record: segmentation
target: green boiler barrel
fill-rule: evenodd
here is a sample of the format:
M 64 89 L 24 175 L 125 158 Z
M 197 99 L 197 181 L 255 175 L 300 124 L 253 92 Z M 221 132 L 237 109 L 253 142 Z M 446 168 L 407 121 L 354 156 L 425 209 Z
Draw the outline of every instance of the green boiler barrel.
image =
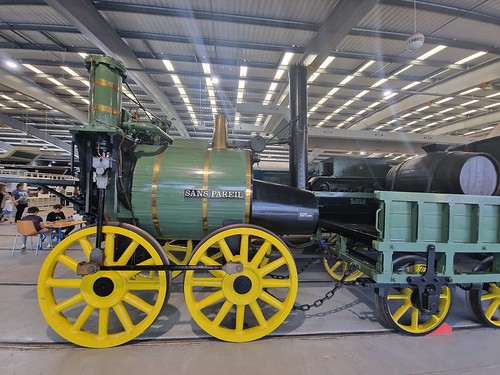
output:
M 207 148 L 205 142 L 177 139 L 173 146 L 150 153 L 151 146 L 139 146 L 134 154 L 138 158 L 134 168 L 131 192 L 131 201 L 134 214 L 138 220 L 139 226 L 157 238 L 170 239 L 200 239 L 209 233 L 229 223 L 249 223 L 251 190 L 251 168 L 250 153 L 246 151 L 226 149 L 218 150 Z

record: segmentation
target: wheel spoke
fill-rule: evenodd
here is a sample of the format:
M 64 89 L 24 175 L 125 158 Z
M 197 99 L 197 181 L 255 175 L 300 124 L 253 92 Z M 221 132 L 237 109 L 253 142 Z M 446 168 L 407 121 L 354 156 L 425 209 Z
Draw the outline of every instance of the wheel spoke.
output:
M 90 241 L 88 237 L 83 237 L 79 239 L 79 243 L 82 249 L 86 256 L 87 260 L 90 258 L 90 254 L 94 247 Z
M 400 320 L 403 315 L 412 307 L 411 303 L 408 301 L 404 303 L 392 314 L 391 314 L 396 322 Z
M 243 263 L 247 263 L 248 261 L 249 240 L 249 235 L 247 234 L 243 234 L 241 235 L 240 248 L 240 258 Z
M 261 300 L 275 308 L 280 312 L 282 308 L 283 310 L 284 305 L 282 301 L 278 300 L 278 299 L 267 292 L 266 291 L 262 291 L 259 296 Z
M 93 306 L 87 304 L 80 314 L 79 316 L 73 325 L 72 330 L 73 331 L 80 331 L 82 327 L 95 309 Z
M 212 293 L 207 297 L 201 300 L 196 303 L 196 306 L 198 310 L 202 310 L 205 308 L 218 302 L 225 298 L 224 294 L 223 294 L 222 290 L 215 291 L 217 292 Z
M 114 261 L 115 242 L 116 238 L 115 233 L 106 233 L 104 252 L 104 265 L 110 265 L 115 262 Z
M 57 288 L 80 289 L 82 283 L 82 279 L 58 279 L 50 278 L 46 280 L 46 284 L 44 284 L 48 287 L 55 288 Z
M 222 285 L 222 278 L 217 278 L 214 277 L 210 278 L 193 278 L 192 281 L 192 285 L 198 287 L 216 287 L 220 288 Z
M 223 304 L 221 308 L 218 312 L 215 318 L 212 323 L 214 326 L 219 327 L 220 325 L 231 309 L 233 305 L 232 303 L 226 300 Z
M 75 259 L 67 255 L 63 254 L 62 254 L 57 257 L 57 261 L 59 262 L 68 268 L 75 273 L 77 272 L 77 266 L 79 262 Z
M 486 294 L 485 294 L 480 297 L 481 301 L 485 301 L 494 299 L 499 297 L 499 295 L 498 294 L 488 293 Z
M 492 301 L 486 310 L 484 314 L 486 318 L 491 321 L 493 316 L 498 309 L 500 305 L 500 301 Z
M 122 302 L 120 302 L 113 306 L 113 309 L 115 312 L 125 331 L 129 333 L 133 332 L 134 325 L 132 321 L 128 312 Z
M 230 262 L 233 258 L 233 255 L 225 239 L 222 239 L 218 241 L 218 243 L 220 250 L 226 261 Z
M 108 307 L 104 308 L 99 309 L 99 313 L 98 332 L 98 337 L 103 338 L 108 335 L 109 316 L 110 310 Z
M 263 288 L 287 288 L 291 287 L 292 283 L 289 279 L 264 279 L 262 282 Z
M 116 263 L 116 264 L 121 265 L 126 265 L 137 249 L 139 245 L 139 243 L 135 241 L 132 241 L 128 246 L 124 252 L 120 257 Z
M 267 321 L 264 316 L 261 309 L 256 301 L 255 301 L 251 303 L 250 302 L 249 306 L 258 323 L 260 327 L 266 327 L 267 325 Z
M 84 301 L 83 300 L 82 294 L 78 293 L 72 296 L 73 297 L 68 298 L 54 306 L 54 311 L 59 313 L 60 312 L 64 311 Z
M 388 294 L 387 296 L 387 300 L 400 300 L 407 301 L 409 300 L 408 296 L 407 296 L 403 294 Z
M 236 323 L 235 330 L 237 334 L 240 334 L 243 330 L 244 326 L 245 308 L 246 305 L 237 305 L 236 308 Z
M 419 311 L 417 308 L 413 307 L 412 306 L 411 317 L 411 327 L 413 331 L 413 332 L 417 332 L 419 321 Z
M 259 275 L 262 277 L 274 271 L 280 267 L 286 264 L 286 261 L 284 257 L 280 257 L 279 259 L 273 260 L 275 261 L 269 263 L 263 267 L 259 269 Z
M 161 287 L 159 279 L 155 277 L 155 278 L 150 279 L 130 280 L 128 282 L 128 289 L 131 290 L 157 290 Z
M 123 301 L 127 302 L 130 305 L 142 311 L 147 314 L 151 313 L 151 312 L 154 308 L 155 307 L 145 301 L 139 297 L 131 293 L 127 293 L 123 298 Z
M 264 241 L 264 242 L 259 249 L 253 258 L 250 264 L 251 267 L 253 267 L 257 268 L 264 258 L 269 252 L 271 248 L 272 244 L 268 241 Z
M 203 255 L 200 259 L 201 263 L 205 265 L 209 265 L 220 266 L 221 264 L 210 257 Z M 211 274 L 216 278 L 223 278 L 226 274 L 224 271 L 220 270 L 211 270 L 210 273 Z

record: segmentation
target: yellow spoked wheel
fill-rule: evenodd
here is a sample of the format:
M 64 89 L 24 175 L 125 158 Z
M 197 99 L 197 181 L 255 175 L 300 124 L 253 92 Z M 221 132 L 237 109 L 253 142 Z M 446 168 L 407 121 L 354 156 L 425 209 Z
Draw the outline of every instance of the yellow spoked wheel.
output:
M 499 283 L 481 283 L 478 288 L 474 288 L 466 292 L 466 300 L 469 308 L 478 321 L 484 325 L 496 328 L 500 328 L 500 287 Z M 479 264 L 474 270 L 475 272 L 482 271 L 490 271 L 492 266 L 493 261 L 493 257 L 488 257 Z
M 375 304 L 380 315 L 387 325 L 403 333 L 413 335 L 425 335 L 437 329 L 444 321 L 450 309 L 451 303 L 451 290 L 447 286 L 441 289 L 439 306 L 437 315 L 430 313 L 421 311 L 417 306 L 417 291 L 411 288 L 401 288 L 389 288 L 382 290 L 377 294 Z M 421 274 L 425 272 L 425 258 L 418 256 L 409 255 L 396 260 L 393 265 L 394 271 L 410 274 Z
M 327 272 L 333 279 L 337 280 L 341 280 L 348 268 L 348 264 L 345 262 L 339 259 L 332 254 L 328 254 L 323 260 L 323 264 Z M 350 282 L 354 281 L 358 278 L 364 274 L 361 271 L 356 269 L 343 281 Z M 335 242 L 337 241 L 337 235 L 333 235 L 328 241 L 331 246 L 335 246 Z
M 146 272 L 130 271 L 100 271 L 82 277 L 76 274 L 77 264 L 82 261 L 88 261 L 95 244 L 96 226 L 89 226 L 70 235 L 58 244 L 48 255 L 41 268 L 38 280 L 38 299 L 40 308 L 49 325 L 62 337 L 77 345 L 94 348 L 113 347 L 127 342 L 135 338 L 147 329 L 158 316 L 169 294 L 170 274 L 164 271 L 150 271 Z M 146 232 L 132 225 L 120 223 L 110 223 L 103 226 L 103 235 L 104 265 L 156 265 L 169 264 L 159 243 Z
M 168 240 L 163 246 L 163 247 L 170 262 L 176 265 L 186 265 L 191 257 L 193 250 L 193 241 L 191 240 L 182 241 L 178 240 Z M 174 278 L 181 274 L 182 271 L 172 271 L 172 278 Z
M 279 238 L 269 231 L 254 225 L 231 225 L 215 231 L 199 243 L 189 264 L 194 265 L 220 265 L 229 262 L 240 262 L 244 268 L 242 272 L 235 274 L 227 274 L 223 271 L 187 271 L 184 280 L 184 290 L 187 306 L 194 320 L 205 332 L 224 341 L 237 342 L 245 342 L 258 339 L 272 332 L 286 319 L 294 305 L 298 288 L 298 276 L 294 260 L 286 246 Z M 223 257 L 218 261 L 210 258 L 210 249 L 217 244 Z M 284 278 L 275 278 L 279 274 Z M 263 261 L 267 257 L 269 261 Z

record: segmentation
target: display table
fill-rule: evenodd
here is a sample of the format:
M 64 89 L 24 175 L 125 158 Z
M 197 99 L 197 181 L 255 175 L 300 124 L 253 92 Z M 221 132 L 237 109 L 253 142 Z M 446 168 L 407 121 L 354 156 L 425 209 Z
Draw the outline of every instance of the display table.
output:
M 60 242 L 62 239 L 62 231 L 63 229 L 71 226 L 82 225 L 86 223 L 85 221 L 81 220 L 71 220 L 63 219 L 65 220 L 60 220 L 53 222 L 48 222 L 50 221 L 45 222 L 45 228 L 47 228 L 53 230 L 57 230 L 57 242 Z

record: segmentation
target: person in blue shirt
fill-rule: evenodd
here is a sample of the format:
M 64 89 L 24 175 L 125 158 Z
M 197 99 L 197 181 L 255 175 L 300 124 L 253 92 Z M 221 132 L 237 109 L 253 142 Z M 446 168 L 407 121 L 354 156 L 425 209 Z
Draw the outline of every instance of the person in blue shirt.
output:
M 21 219 L 25 209 L 28 207 L 28 191 L 24 189 L 24 183 L 18 183 L 12 193 L 13 202 L 17 209 L 15 217 L 15 222 L 16 222 Z

